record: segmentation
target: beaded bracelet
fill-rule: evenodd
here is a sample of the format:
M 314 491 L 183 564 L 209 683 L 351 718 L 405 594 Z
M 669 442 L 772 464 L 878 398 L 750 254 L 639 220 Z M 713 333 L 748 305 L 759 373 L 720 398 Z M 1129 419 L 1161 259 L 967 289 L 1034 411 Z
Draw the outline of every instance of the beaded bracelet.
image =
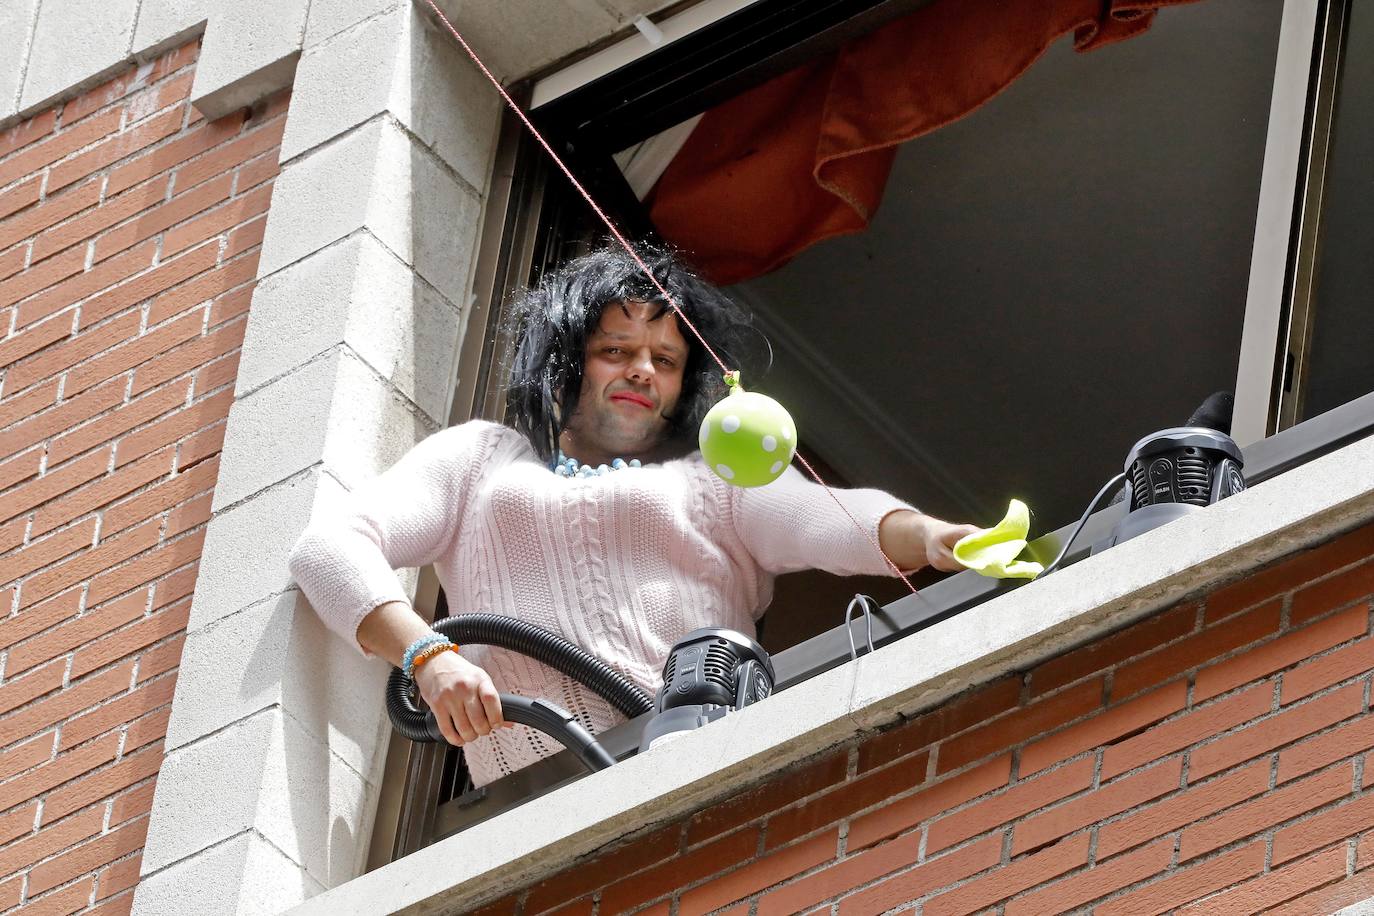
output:
M 451 642 L 445 636 L 436 632 L 430 632 L 414 641 L 404 652 L 400 667 L 407 677 L 413 677 L 413 664 L 416 654 L 432 645 Z
M 459 652 L 459 646 L 450 642 L 442 644 L 436 644 L 428 647 L 417 653 L 411 664 L 412 676 L 426 662 L 431 659 L 448 651 Z

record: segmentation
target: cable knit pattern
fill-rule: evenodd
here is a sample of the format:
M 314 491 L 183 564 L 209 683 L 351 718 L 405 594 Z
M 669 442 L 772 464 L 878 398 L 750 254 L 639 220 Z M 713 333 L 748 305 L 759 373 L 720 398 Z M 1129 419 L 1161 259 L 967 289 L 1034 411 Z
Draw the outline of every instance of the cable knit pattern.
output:
M 371 610 L 389 600 L 409 600 L 393 570 L 433 563 L 453 613 L 504 612 L 561 633 L 651 692 L 657 690 L 666 653 L 685 633 L 702 626 L 725 626 L 753 635 L 756 620 L 771 600 L 775 574 L 816 567 L 838 574 L 885 574 L 887 567 L 871 543 L 823 490 L 790 468 L 771 486 L 749 490 L 728 486 L 709 471 L 698 456 L 584 479 L 557 477 L 538 461 L 523 436 L 501 425 L 475 420 L 433 435 L 348 499 L 340 512 L 314 518 L 289 557 L 291 572 L 326 625 L 356 646 L 356 628 Z M 623 721 L 623 716 L 578 683 L 528 658 L 502 650 L 465 646 L 462 654 L 488 671 L 499 691 L 548 699 L 569 709 L 594 734 Z M 466 758 L 475 784 L 483 785 L 560 749 L 532 729 L 516 726 L 467 745 Z M 907 504 L 877 490 L 836 490 L 837 496 L 875 538 L 880 519 Z

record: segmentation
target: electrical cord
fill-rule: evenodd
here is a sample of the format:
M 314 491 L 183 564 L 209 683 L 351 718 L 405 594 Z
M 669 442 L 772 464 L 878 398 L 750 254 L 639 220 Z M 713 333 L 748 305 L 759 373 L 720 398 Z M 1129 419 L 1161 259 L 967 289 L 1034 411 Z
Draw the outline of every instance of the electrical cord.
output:
M 1116 475 L 1104 485 L 1088 506 L 1073 531 L 1055 559 L 1048 565 L 1039 578 L 1042 578 L 1057 569 L 1081 531 L 1090 515 L 1097 510 L 1106 494 L 1125 481 L 1127 473 L 1123 472 Z

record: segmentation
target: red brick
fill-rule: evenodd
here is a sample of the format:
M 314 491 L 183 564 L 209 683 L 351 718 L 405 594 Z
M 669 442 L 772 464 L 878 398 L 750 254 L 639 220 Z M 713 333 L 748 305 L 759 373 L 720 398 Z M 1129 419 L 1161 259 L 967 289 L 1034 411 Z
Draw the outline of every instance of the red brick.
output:
M 1242 580 L 1218 590 L 1208 597 L 1206 613 L 1208 622 L 1289 591 L 1330 572 L 1374 555 L 1374 526 L 1367 526 L 1309 550 L 1288 556 L 1267 568 L 1248 575 Z
M 194 72 L 188 72 L 174 76 L 158 85 L 148 87 L 131 97 L 126 110 L 126 125 L 142 121 L 154 114 L 185 100 L 189 93 L 194 81 Z M 178 110 L 185 114 L 187 109 L 183 105 Z
M 1276 601 L 1236 616 L 1122 666 L 1115 673 L 1112 686 L 1112 699 L 1118 700 L 1161 683 L 1242 646 L 1277 632 L 1280 624 L 1281 602 Z
M 1357 857 L 1355 866 L 1357 871 L 1365 869 L 1374 864 L 1374 833 L 1366 833 L 1360 840 L 1357 846 Z
M 24 326 L 117 284 L 122 288 L 126 286 L 136 287 L 147 280 L 142 277 L 130 280 L 153 265 L 156 249 L 156 240 L 151 240 L 105 261 L 94 264 L 90 269 L 71 277 L 21 304 L 17 321 L 19 326 Z M 103 296 L 96 296 L 81 306 L 79 329 L 86 328 L 113 314 L 119 309 L 98 307 L 99 303 L 108 299 L 113 293 L 108 293 Z M 64 259 L 69 256 L 63 252 L 44 264 Z M 84 265 L 84 253 L 79 247 L 68 250 L 82 256 Z
M 1340 682 L 1365 673 L 1374 668 L 1374 639 L 1367 638 L 1323 656 L 1304 663 L 1283 675 L 1281 702 L 1285 705 Z
M 1273 863 L 1277 864 L 1306 854 L 1340 840 L 1355 836 L 1369 829 L 1374 817 L 1374 792 L 1344 802 L 1336 807 L 1276 832 L 1273 841 Z M 1337 767 L 1338 772 L 1345 767 Z
M 195 401 L 188 407 L 179 410 L 151 425 L 127 436 L 119 442 L 116 452 L 116 466 L 121 466 L 171 442 L 179 441 L 193 433 L 226 419 L 234 398 L 233 389 L 225 389 Z M 171 383 L 179 387 L 182 382 Z
M 1358 637 L 1368 631 L 1369 608 L 1361 606 L 1288 634 L 1243 654 L 1198 671 L 1194 690 L 1194 703 L 1227 691 L 1242 684 L 1257 680 L 1309 658 L 1331 647 Z
M 530 890 L 524 909 L 527 914 L 540 913 L 573 899 L 592 893 L 598 888 L 660 862 L 677 853 L 681 844 L 683 825 L 679 823 L 623 843 L 615 847 L 599 850 L 596 858 L 543 881 Z M 164 680 L 174 682 L 174 677 Z
M 271 186 L 265 186 L 249 192 L 211 211 L 186 222 L 168 231 L 164 237 L 164 253 L 173 253 L 223 233 L 253 217 L 266 212 L 270 202 L 272 190 Z
M 0 874 L 9 874 L 19 868 L 24 868 L 99 833 L 104 819 L 104 811 L 100 809 L 88 809 L 59 823 L 50 824 L 22 840 L 0 850 Z
M 1270 768 L 1267 761 L 1261 761 L 1207 782 L 1194 785 L 1185 791 L 1158 803 L 1144 807 L 1114 822 L 1099 827 L 1096 853 L 1098 863 L 1125 850 L 1160 837 L 1172 831 L 1266 791 L 1269 785 Z
M 77 490 L 39 509 L 33 520 L 33 535 L 40 535 L 62 524 L 115 501 L 161 478 L 165 478 L 171 471 L 174 449 L 168 448 L 119 469 L 112 474 Z M 102 536 L 107 537 L 125 528 L 128 524 L 113 525 L 107 513 L 101 525 Z M 132 519 L 129 524 L 144 519 Z
M 212 244 L 191 251 L 161 264 L 156 268 L 117 286 L 85 303 L 81 310 L 81 329 L 85 328 L 111 315 L 148 299 L 180 282 L 212 268 L 218 255 L 216 246 Z M 161 319 L 154 316 L 151 309 L 147 320 L 150 326 L 159 323 Z M 120 254 L 103 263 L 114 263 L 125 256 Z M 148 244 L 155 244 L 157 240 L 151 240 Z
M 148 320 L 150 324 L 157 324 L 192 307 L 199 305 L 222 294 L 233 287 L 255 281 L 259 254 L 254 253 L 220 265 L 219 269 L 175 288 L 169 290 L 156 298 L 149 309 Z M 223 320 L 212 313 L 210 323 L 212 327 Z M 205 245 L 206 249 L 215 250 L 216 245 Z
M 226 293 L 220 296 L 212 303 L 209 324 L 211 328 L 248 312 L 255 287 L 253 282 L 245 286 Z M 254 250 L 253 254 L 242 260 L 256 263 L 259 253 Z
M 0 222 L 0 251 L 18 241 L 34 237 L 43 230 L 86 209 L 96 205 L 100 199 L 100 181 L 98 178 L 55 195 L 50 195 L 39 205 Z
M 65 689 L 41 700 L 30 703 L 0 719 L 0 727 L 6 735 L 24 736 L 34 734 L 129 688 L 133 666 L 132 662 L 83 680 L 75 681 Z
M 1346 849 L 1337 847 L 1245 882 L 1223 893 L 1212 896 L 1178 912 L 1203 916 L 1246 916 L 1285 902 L 1302 894 L 1346 877 Z
M 189 614 L 190 604 L 188 600 L 173 605 L 103 639 L 100 643 L 83 647 L 76 653 L 72 667 L 74 677 L 95 670 L 185 629 Z
M 197 372 L 195 381 L 194 396 L 199 397 L 207 396 L 222 387 L 236 382 L 240 358 L 239 352 L 235 352 L 229 356 L 210 363 L 203 367 Z
M 22 897 L 23 884 L 25 877 L 22 873 L 7 880 L 0 880 L 0 911 L 6 911 L 18 905 Z
M 174 669 L 178 666 L 185 640 L 184 633 L 178 635 L 144 652 L 138 659 L 138 681 L 142 683 L 148 679 Z
M 31 144 L 27 149 L 0 162 L 0 186 L 8 185 L 17 179 L 34 173 L 43 167 L 95 142 L 119 129 L 122 113 L 116 109 L 83 120 L 37 143 Z M 49 190 L 57 190 L 57 186 L 50 183 Z
M 231 230 L 223 254 L 224 259 L 231 258 L 260 245 L 264 239 L 267 216 L 261 216 Z
M 43 818 L 45 823 L 113 795 L 154 776 L 160 768 L 163 756 L 161 746 L 154 746 L 135 752 L 110 765 L 60 787 L 49 793 L 44 803 Z M 94 746 L 118 735 L 113 734 L 83 745 L 82 748 Z
M 147 604 L 147 592 L 133 595 L 91 611 L 15 646 L 11 649 L 6 667 L 7 676 L 20 673 L 62 655 L 91 640 L 99 638 L 119 627 L 141 617 Z
M 21 807 L 15 808 L 0 816 L 0 847 L 15 839 L 32 833 L 35 827 L 38 805 L 36 801 Z
M 1101 779 L 1110 779 L 1121 773 L 1191 745 L 1268 712 L 1272 706 L 1273 688 L 1267 684 L 1260 684 L 1233 696 L 1207 704 L 1146 730 L 1140 734 L 1106 748 L 1103 754 Z
M 40 197 L 41 176 L 36 176 L 30 180 L 15 186 L 8 191 L 0 192 L 0 221 L 5 218 L 39 201 Z
M 200 557 L 205 533 L 201 531 L 163 544 L 160 548 L 129 564 L 100 574 L 92 581 L 88 594 L 88 602 L 98 602 L 151 582 L 178 568 L 197 561 Z
M 81 273 L 85 267 L 85 251 L 73 249 L 43 261 L 31 262 L 27 271 L 9 280 L 0 291 L 0 306 L 28 300 L 21 309 L 14 326 L 21 328 L 57 310 L 60 306 L 48 308 L 35 315 L 29 306 L 36 294 L 49 289 L 59 289 L 66 285 L 64 281 Z
M 1039 914 L 1067 912 L 1162 872 L 1170 865 L 1173 847 L 1172 841 L 1160 841 L 1079 873 L 1071 877 L 1059 880 L 1033 892 L 1019 895 L 1007 903 L 1003 911 L 1006 916 L 1039 916 Z
M 1365 872 L 1301 896 L 1290 902 L 1269 911 L 1265 916 L 1310 916 L 1315 913 L 1327 914 L 1335 912 L 1351 904 L 1362 902 L 1374 896 L 1374 872 Z
M 149 813 L 151 809 L 156 785 L 156 778 L 151 778 L 117 795 L 112 799 L 109 823 L 112 826 L 122 823 L 126 820 Z
M 1001 857 L 1001 836 L 992 836 L 940 856 L 929 859 L 914 868 L 885 880 L 865 890 L 842 899 L 840 903 L 840 913 L 844 916 L 884 912 L 964 879 L 997 864 Z M 835 892 L 840 893 L 847 889 L 836 887 Z
M 979 687 L 947 701 L 939 707 L 867 740 L 859 749 L 858 770 L 864 772 L 924 748 L 938 740 L 950 736 L 1017 707 L 1021 688 L 1020 677 L 1012 676 Z
M 24 269 L 27 263 L 29 246 L 19 245 L 0 255 L 0 280 L 6 279 Z M 0 310 L 0 327 L 8 329 L 10 322 L 10 310 Z M 233 239 L 231 235 L 230 245 L 233 246 Z
M 61 108 L 63 125 L 70 125 L 88 114 L 122 99 L 132 90 L 143 87 L 152 76 L 153 64 L 150 62 L 139 66 L 127 69 L 119 75 L 67 102 Z
M 22 677 L 9 679 L 0 688 L 0 713 L 7 713 L 44 695 L 61 688 L 64 680 L 63 666 L 54 664 L 47 666 Z M 21 733 L 7 732 L 6 733 L 18 738 Z
M 13 152 L 52 133 L 56 120 L 56 108 L 51 108 L 0 131 L 0 157 L 7 156 Z
M 1289 784 L 1185 829 L 1180 841 L 1180 861 L 1187 860 L 1255 834 L 1269 830 L 1272 826 L 1296 817 L 1352 792 L 1352 768 L 1348 765 L 1342 765 Z
M 210 332 L 205 337 L 196 337 L 165 352 L 138 367 L 134 375 L 133 390 L 135 394 L 196 370 L 229 352 L 240 349 L 247 321 L 240 319 Z M 197 321 L 203 317 L 203 312 L 197 311 L 188 316 Z
M 74 589 L 0 621 L 0 648 L 7 647 L 49 627 L 54 626 L 74 616 L 79 610 L 82 597 L 82 589 Z M 4 602 L 0 600 L 0 606 L 5 606 Z
M 59 315 L 0 342 L 0 367 L 13 367 L 26 357 L 52 347 L 58 341 L 70 336 L 72 332 L 72 320 L 70 315 Z M 19 380 L 10 381 L 8 371 L 5 382 L 7 390 L 18 391 L 40 379 L 32 376 L 21 384 Z
M 93 889 L 94 877 L 88 877 L 73 884 L 39 898 L 29 897 L 25 907 L 25 916 L 65 916 L 85 908 Z
M 125 732 L 124 754 L 130 753 L 151 744 L 157 743 L 159 751 L 166 736 L 171 711 L 170 705 L 146 715 L 131 723 Z
M 125 385 L 121 380 L 113 380 L 61 403 L 52 409 L 40 412 L 26 420 L 15 424 L 0 436 L 0 458 L 36 444 L 74 426 L 123 401 Z
M 97 900 L 101 900 L 134 887 L 138 883 L 141 864 L 141 853 L 121 860 L 100 871 L 97 877 Z M 132 895 L 127 899 L 132 900 Z
M 1280 783 L 1323 767 L 1342 759 L 1348 758 L 1374 747 L 1374 717 L 1366 714 L 1347 724 L 1284 749 L 1279 755 L 1278 779 Z
M 32 451 L 4 461 L 0 461 L 0 489 L 6 489 L 30 478 L 36 477 L 40 471 L 42 464 L 42 449 L 34 449 Z
M 131 916 L 134 897 L 133 892 L 125 892 L 115 898 L 100 903 L 90 910 L 83 914 L 83 916 Z
M 240 193 L 273 179 L 279 172 L 279 150 L 275 149 L 239 166 L 236 184 L 236 193 Z
M 8 523 L 0 524 L 0 554 L 6 553 L 22 544 L 24 540 L 28 519 L 18 518 Z M 0 612 L 7 612 L 8 606 L 4 600 L 13 596 L 0 589 Z M 4 620 L 0 620 L 1 625 Z
M 110 735 L 65 753 L 25 774 L 0 785 L 0 810 L 27 800 L 75 778 L 114 759 L 118 744 L 118 735 Z
M 913 833 L 846 858 L 820 871 L 766 894 L 758 901 L 757 916 L 784 916 L 802 912 L 808 907 L 911 865 L 919 859 L 920 833 Z
M 12 746 L 0 753 L 0 781 L 10 778 L 54 757 L 54 740 L 57 736 L 53 733 L 47 733 Z
M 1374 593 L 1374 561 L 1370 561 L 1326 580 L 1298 591 L 1293 595 L 1290 613 L 1293 626 L 1299 624 L 1334 609 L 1358 600 L 1367 601 Z
M 925 782 L 928 758 L 923 754 L 870 772 L 811 799 L 801 806 L 788 809 L 770 818 L 767 823 L 766 848 L 772 849 L 883 801 Z
M 682 895 L 679 910 L 686 913 L 706 913 L 743 899 L 794 876 L 835 858 L 839 840 L 838 830 L 832 830 L 810 839 L 765 855 Z
M 228 198 L 232 187 L 231 175 L 224 177 L 183 193 L 178 193 L 170 199 L 130 222 L 106 233 L 96 243 L 95 259 L 100 260 L 110 256 L 160 232 L 167 230 Z M 181 245 L 168 249 L 165 241 L 173 233 L 169 232 L 164 235 L 163 257 L 167 258 L 189 246 Z
M 1190 603 L 1176 606 L 1086 645 L 1045 662 L 1031 672 L 1029 680 L 1031 696 L 1036 696 L 1059 688 L 1185 635 L 1194 629 L 1198 606 Z
M 186 341 L 200 336 L 203 316 L 191 314 L 148 331 L 142 335 L 108 340 L 102 355 L 69 372 L 64 390 L 68 395 L 128 371 Z M 134 319 L 136 332 L 139 315 L 132 311 L 128 316 Z M 90 333 L 105 335 L 103 330 Z M 135 397 L 142 392 L 134 391 Z
M 81 552 L 62 562 L 34 575 L 25 581 L 21 595 L 21 605 L 39 600 L 91 577 L 101 570 L 108 569 L 147 549 L 157 543 L 159 525 L 154 521 L 102 542 L 97 546 Z M 93 599 L 88 596 L 88 600 L 99 601 L 104 599 Z
M 102 529 L 107 532 L 115 532 L 147 519 L 198 494 L 214 490 L 218 470 L 218 460 L 214 459 L 187 470 L 177 473 L 106 510 Z M 166 460 L 165 456 L 158 459 L 157 465 L 160 469 Z M 129 466 L 134 467 L 141 465 L 141 461 Z
M 602 912 L 623 912 L 666 895 L 674 890 L 710 876 L 724 869 L 752 859 L 757 849 L 758 833 L 757 828 L 749 828 L 727 836 L 614 884 L 602 892 L 600 904 Z
M 165 199 L 170 181 L 168 177 L 161 177 L 134 188 L 118 196 L 108 197 L 97 207 L 87 213 L 48 229 L 36 238 L 33 251 L 33 260 L 47 257 L 71 246 L 89 240 L 108 228 L 133 217 Z
M 1174 758 L 1158 765 L 1107 784 L 1079 798 L 1025 819 L 1014 827 L 1013 856 L 1038 848 L 1061 837 L 1171 792 L 1179 787 L 1182 773 L 1182 758 Z
M 848 753 L 839 751 L 781 775 L 721 803 L 709 806 L 697 812 L 687 825 L 687 844 L 692 846 L 785 807 L 807 796 L 844 781 L 848 762 Z M 208 483 L 214 485 L 213 469 L 208 476 Z M 201 465 L 190 473 L 195 473 L 211 465 Z
M 83 874 L 91 872 L 116 859 L 142 848 L 147 831 L 148 819 L 141 819 L 118 828 L 57 857 L 34 867 L 29 873 L 29 895 L 41 893 Z
M 198 432 L 182 441 L 178 447 L 178 467 L 188 469 L 217 455 L 222 448 L 226 424 L 221 422 Z
M 1013 746 L 1032 736 L 1042 734 L 1100 708 L 1103 703 L 1103 683 L 1101 678 L 1094 678 L 1056 694 L 1034 701 L 1026 706 L 976 729 L 942 743 L 939 747 L 937 759 L 938 773 L 945 773 Z
M 111 453 L 109 449 L 91 453 L 48 472 L 34 480 L 4 493 L 0 498 L 0 521 L 7 521 L 105 474 Z
M 1090 749 L 1108 744 L 1134 733 L 1182 709 L 1187 699 L 1187 684 L 1180 681 L 1135 698 L 1049 737 L 1028 745 L 1022 752 L 1019 773 L 1024 776 Z
M 172 383 L 165 387 L 141 396 L 121 405 L 104 416 L 53 439 L 49 447 L 49 461 L 64 461 L 87 450 L 101 445 L 185 404 L 189 394 L 189 386 L 182 383 Z
M 90 149 L 55 166 L 49 171 L 48 190 L 56 190 L 130 155 L 177 132 L 181 128 L 184 114 L 180 107 L 155 116 L 139 123 L 135 126 L 96 144 Z
M 70 748 L 133 721 L 141 716 L 170 705 L 175 687 L 175 678 L 165 677 L 141 686 L 130 692 L 70 719 L 63 726 L 61 733 L 62 749 Z M 133 750 L 126 743 L 125 752 Z
M 1019 781 L 1006 790 L 935 820 L 927 829 L 927 852 L 935 852 L 1017 819 L 1028 813 L 1089 788 L 1092 784 L 1095 761 L 1085 758 L 1034 778 Z
M 1085 834 L 1056 843 L 1040 852 L 1022 858 L 953 890 L 941 894 L 926 902 L 922 908 L 924 916 L 941 916 L 945 914 L 964 914 L 976 911 L 1042 883 L 1087 863 L 1090 835 Z
M 162 175 L 181 163 L 214 147 L 237 135 L 242 127 L 245 115 L 244 110 L 240 109 L 215 121 L 204 123 L 188 130 L 182 135 L 111 171 L 107 193 L 113 193 L 153 177 Z
M 176 188 L 186 189 L 224 173 L 229 172 L 242 163 L 280 145 L 286 118 L 278 118 L 249 131 L 243 136 L 229 142 L 178 168 L 175 173 Z
M 519 916 L 520 911 L 519 904 L 519 895 L 511 895 L 485 905 L 471 912 L 470 916 Z M 536 911 L 530 910 L 529 913 L 533 914 Z
M 94 537 L 96 526 L 94 518 L 77 523 L 46 538 L 32 542 L 15 556 L 7 558 L 4 576 L 23 576 L 90 546 Z M 33 578 L 25 582 L 21 598 L 21 609 L 53 594 L 57 589 L 45 591 L 37 595 L 30 594 Z
M 25 388 L 35 383 L 55 376 L 62 371 L 136 336 L 139 328 L 140 316 L 133 312 L 114 319 L 94 330 L 73 337 L 48 348 L 13 368 L 7 376 L 7 383 L 12 379 L 16 389 Z M 70 372 L 62 396 L 69 399 L 89 385 L 72 386 Z M 63 324 L 71 324 L 71 315 L 62 314 L 48 320 Z M 109 376 L 94 380 L 102 381 Z
M 1164 878 L 1102 904 L 1094 909 L 1095 916 L 1112 916 L 1119 913 L 1134 916 L 1151 916 L 1163 913 L 1259 873 L 1264 868 L 1265 846 L 1264 842 L 1256 842 L 1200 863 L 1188 869 L 1175 872 Z
M 1256 723 L 1193 751 L 1190 758 L 1189 780 L 1194 781 L 1254 757 L 1360 713 L 1363 703 L 1361 684 L 1356 683 L 1316 699 L 1291 707 L 1286 711 Z
M 915 794 L 892 801 L 877 810 L 851 821 L 847 847 L 851 852 L 889 837 L 1006 784 L 1010 775 L 1010 757 L 1003 757 L 951 778 L 945 779 Z

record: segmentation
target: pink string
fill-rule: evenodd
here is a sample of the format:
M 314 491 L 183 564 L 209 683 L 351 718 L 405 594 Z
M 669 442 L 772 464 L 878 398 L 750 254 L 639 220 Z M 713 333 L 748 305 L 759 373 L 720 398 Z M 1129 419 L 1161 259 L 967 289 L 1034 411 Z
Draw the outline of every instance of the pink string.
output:
M 428 5 L 529 131 L 605 225 L 612 235 L 633 259 L 683 323 L 693 334 L 724 373 L 730 375 L 731 371 L 711 347 L 699 330 L 692 324 L 674 298 L 666 289 L 605 212 L 599 206 L 496 78 L 436 4 L 434 0 L 427 0 Z M 840 507 L 844 513 L 875 547 L 893 573 L 905 583 L 913 595 L 920 594 L 908 578 L 882 548 L 877 538 L 858 521 L 833 491 L 820 477 L 799 452 L 794 455 L 810 475 Z

